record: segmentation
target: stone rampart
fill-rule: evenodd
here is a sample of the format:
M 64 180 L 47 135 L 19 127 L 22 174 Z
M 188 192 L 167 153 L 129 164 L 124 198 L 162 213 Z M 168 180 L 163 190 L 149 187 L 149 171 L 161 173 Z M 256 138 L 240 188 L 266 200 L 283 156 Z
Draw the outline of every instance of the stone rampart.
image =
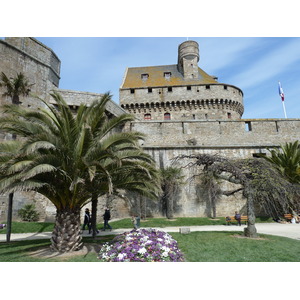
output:
M 187 146 L 202 147 L 232 147 L 257 146 L 262 147 L 275 146 L 300 139 L 300 119 L 244 119 L 240 120 L 190 121 L 139 121 L 133 122 L 130 126 L 131 130 L 139 131 L 148 135 L 144 142 L 144 147 L 179 147 L 186 148 Z
M 39 105 L 37 100 L 34 97 L 35 94 L 44 99 L 49 99 L 48 91 L 49 91 L 58 87 L 60 62 L 52 50 L 32 38 L 7 38 L 4 40 L 0 40 L 0 71 L 5 73 L 9 77 L 14 77 L 21 72 L 26 75 L 29 83 L 34 85 L 31 88 L 31 95 L 28 97 L 20 97 L 23 106 L 35 108 Z M 2 96 L 5 90 L 3 86 L 0 92 L 0 104 L 6 103 L 10 103 L 11 99 Z

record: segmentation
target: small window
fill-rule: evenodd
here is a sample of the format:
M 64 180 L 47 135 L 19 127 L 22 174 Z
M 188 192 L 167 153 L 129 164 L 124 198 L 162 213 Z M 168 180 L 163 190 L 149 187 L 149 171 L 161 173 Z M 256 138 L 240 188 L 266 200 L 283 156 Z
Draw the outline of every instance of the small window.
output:
M 141 74 L 141 79 L 145 81 L 146 80 L 149 78 L 149 74 Z
M 231 119 L 231 113 L 229 111 L 227 114 L 228 119 Z
M 250 121 L 246 121 L 248 122 L 245 122 L 245 131 L 249 132 L 252 131 L 252 126 Z
M 208 114 L 205 114 L 205 119 L 208 119 Z
M 151 114 L 144 114 L 144 120 L 151 120 Z
M 152 93 L 152 88 L 148 88 L 148 93 Z
M 227 85 L 224 85 L 224 90 L 227 90 Z
M 168 87 L 168 92 L 172 92 L 172 87 Z
M 171 77 L 171 72 L 164 72 L 164 78 L 166 79 L 170 79 Z
M 135 93 L 135 90 L 134 89 L 130 89 L 130 93 L 133 94 Z
M 210 85 L 206 85 L 206 89 L 210 89 Z
M 187 90 L 191 90 L 191 86 L 187 86 Z
M 164 120 L 171 120 L 171 117 L 170 113 L 165 113 L 164 116 Z

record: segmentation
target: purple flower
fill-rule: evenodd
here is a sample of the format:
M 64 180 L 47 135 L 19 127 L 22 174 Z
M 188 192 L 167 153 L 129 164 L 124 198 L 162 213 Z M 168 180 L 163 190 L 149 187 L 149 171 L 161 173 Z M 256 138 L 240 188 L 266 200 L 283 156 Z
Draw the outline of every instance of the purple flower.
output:
M 170 235 L 164 232 L 152 229 L 134 229 L 133 231 L 127 232 L 115 237 L 111 243 L 104 244 L 99 253 L 99 259 L 102 261 L 138 261 L 142 262 L 153 261 L 183 261 L 183 256 L 181 252 L 178 248 L 177 243 Z

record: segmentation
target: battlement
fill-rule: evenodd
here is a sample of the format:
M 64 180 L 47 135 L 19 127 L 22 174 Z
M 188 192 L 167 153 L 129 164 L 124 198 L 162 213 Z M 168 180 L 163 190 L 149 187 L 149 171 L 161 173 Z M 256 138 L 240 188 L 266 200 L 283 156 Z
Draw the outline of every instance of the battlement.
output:
M 167 87 L 147 88 L 135 89 L 133 93 L 130 89 L 120 90 L 121 107 L 130 113 L 134 114 L 139 120 L 165 120 L 166 113 L 169 120 L 205 120 L 228 119 L 240 119 L 244 111 L 243 100 L 243 95 L 242 91 L 234 86 L 217 83 L 212 84 L 198 85 L 186 85 Z

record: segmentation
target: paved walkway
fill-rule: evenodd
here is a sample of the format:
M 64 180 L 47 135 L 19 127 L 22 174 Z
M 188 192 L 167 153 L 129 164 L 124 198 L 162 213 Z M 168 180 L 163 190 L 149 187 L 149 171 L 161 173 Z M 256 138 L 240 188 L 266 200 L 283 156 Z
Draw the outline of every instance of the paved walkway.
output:
M 258 234 L 267 234 L 281 236 L 290 238 L 300 240 L 300 224 L 290 224 L 268 223 L 257 223 L 256 226 Z M 190 228 L 190 231 L 232 231 L 243 232 L 246 225 L 239 226 L 233 225 L 211 225 L 209 226 L 181 226 Z M 51 232 L 45 232 L 41 233 L 29 233 L 11 234 L 11 241 L 17 241 L 29 239 L 51 239 Z M 114 229 L 111 231 L 107 231 L 101 232 L 96 236 L 101 236 L 114 234 L 116 235 L 133 229 Z M 166 227 L 164 228 L 154 228 L 167 232 L 179 232 L 180 227 Z M 0 234 L 0 242 L 6 242 L 6 234 Z M 84 237 L 91 236 L 86 230 L 83 234 Z

